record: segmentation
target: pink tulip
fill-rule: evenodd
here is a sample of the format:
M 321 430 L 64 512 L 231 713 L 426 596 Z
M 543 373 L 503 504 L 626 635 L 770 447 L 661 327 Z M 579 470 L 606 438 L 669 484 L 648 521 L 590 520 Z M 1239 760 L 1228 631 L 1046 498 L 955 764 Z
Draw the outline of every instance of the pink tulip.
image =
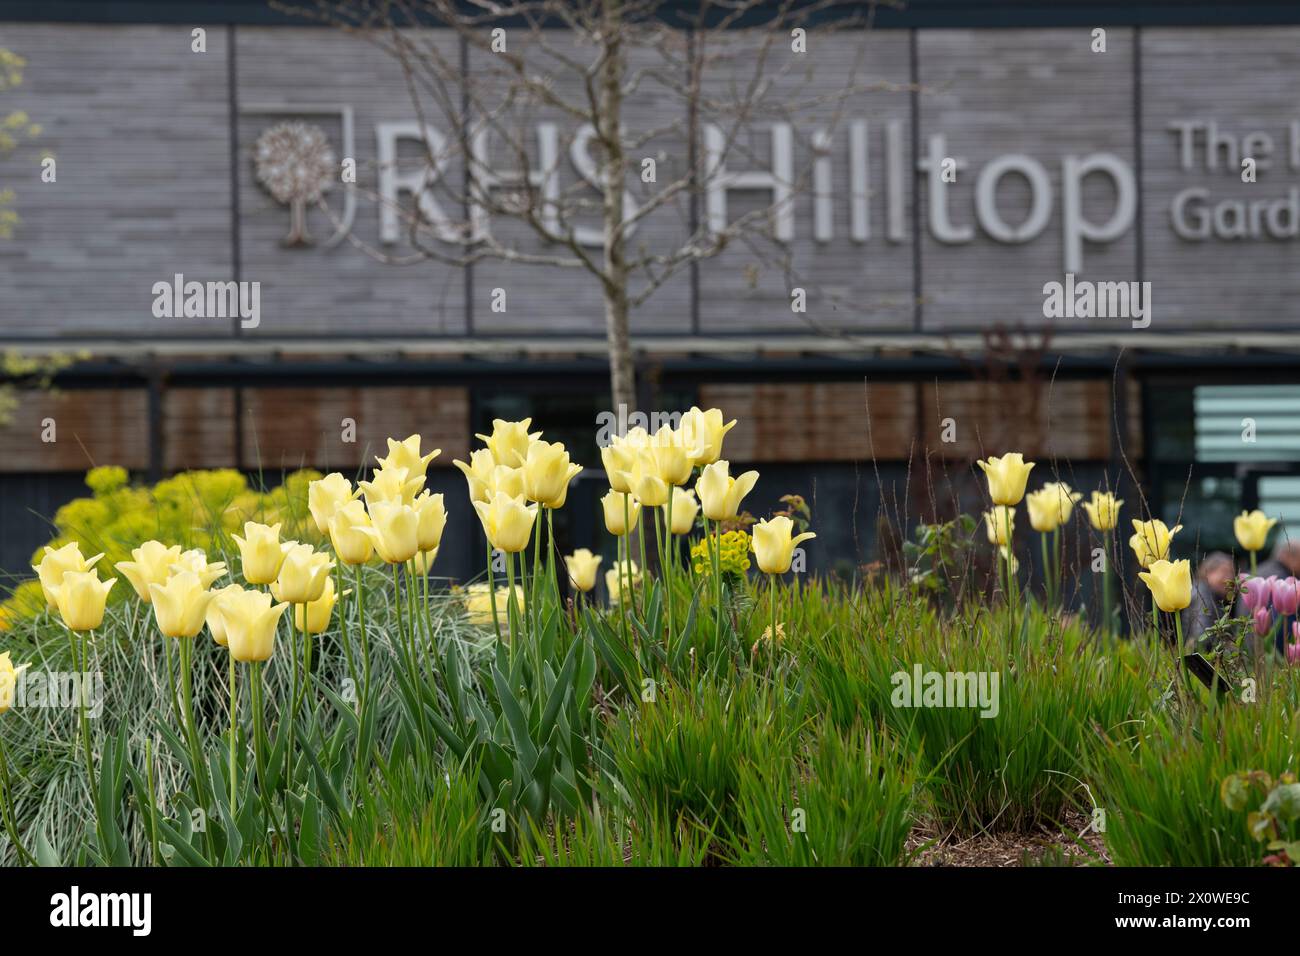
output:
M 1261 609 L 1267 609 L 1271 599 L 1271 586 L 1265 578 L 1253 577 L 1243 581 L 1241 597 L 1243 605 L 1247 611 L 1253 613 Z
M 1300 606 L 1300 583 L 1294 576 L 1275 581 L 1272 585 L 1271 590 L 1272 605 L 1279 615 L 1286 616 L 1294 616 Z
M 1293 635 L 1298 639 L 1293 643 L 1286 645 L 1285 650 L 1286 659 L 1289 665 L 1294 666 L 1300 666 L 1300 622 L 1293 622 Z
M 1253 613 L 1254 631 L 1258 636 L 1263 637 L 1271 630 L 1272 624 L 1272 615 L 1270 610 L 1266 607 L 1260 607 Z

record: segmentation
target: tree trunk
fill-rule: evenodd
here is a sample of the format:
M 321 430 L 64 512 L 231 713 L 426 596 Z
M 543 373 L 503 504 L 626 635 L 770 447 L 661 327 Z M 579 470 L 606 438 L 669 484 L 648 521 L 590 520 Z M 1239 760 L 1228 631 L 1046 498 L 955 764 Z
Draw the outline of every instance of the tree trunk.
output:
M 621 137 L 622 83 L 624 71 L 623 29 L 620 0 L 606 0 L 601 42 L 604 59 L 600 73 L 600 113 L 597 130 L 604 152 L 602 179 L 604 235 L 604 279 L 603 286 L 612 397 L 615 413 L 623 405 L 629 413 L 635 409 L 635 375 L 630 343 L 628 277 L 624 234 L 622 228 L 624 220 L 625 161 Z

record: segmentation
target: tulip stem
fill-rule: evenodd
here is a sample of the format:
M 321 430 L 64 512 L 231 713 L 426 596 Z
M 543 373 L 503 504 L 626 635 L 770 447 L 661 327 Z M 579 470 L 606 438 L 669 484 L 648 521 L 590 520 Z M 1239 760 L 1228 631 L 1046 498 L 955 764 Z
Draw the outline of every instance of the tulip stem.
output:
M 349 674 L 354 690 L 358 687 L 358 675 L 347 625 L 347 603 L 344 595 L 343 562 L 336 555 L 335 568 L 335 583 L 340 633 L 340 639 L 344 649 Z
M 543 530 L 543 523 L 534 517 L 532 574 L 529 583 L 529 591 L 527 613 L 530 620 L 530 630 L 534 640 L 538 639 L 540 627 L 540 616 L 537 606 L 538 583 L 540 578 L 541 541 Z
M 674 545 L 672 523 L 673 501 L 677 487 L 669 485 L 666 518 L 664 523 L 665 531 L 665 550 L 667 561 L 663 570 L 667 604 L 669 631 L 669 641 L 675 640 L 676 636 L 673 626 L 673 581 L 675 577 L 675 560 L 673 552 Z
M 262 689 L 263 676 L 262 671 L 262 662 L 256 660 L 252 665 L 252 680 L 250 685 L 251 701 L 253 713 L 253 738 L 254 754 L 259 790 L 265 786 L 265 764 L 263 744 L 264 732 L 264 721 Z
M 643 576 L 649 576 L 647 553 L 644 530 L 644 520 L 646 508 L 642 506 L 638 513 L 637 534 L 642 560 L 641 567 Z M 640 611 L 643 621 L 646 613 L 645 596 L 643 593 L 640 598 Z M 631 573 L 629 568 L 629 578 Z
M 1040 538 L 1040 547 L 1043 566 L 1046 599 L 1049 611 L 1055 604 L 1053 589 L 1053 573 L 1049 554 L 1047 533 L 1041 533 Z
M 230 808 L 232 820 L 236 815 L 237 779 L 238 775 L 236 750 L 237 744 L 237 722 L 238 712 L 236 674 L 236 664 L 233 654 L 230 653 L 228 662 L 230 705 Z
M 1112 634 L 1111 591 L 1111 564 L 1110 531 L 1102 531 L 1103 547 L 1103 579 L 1102 583 L 1103 595 L 1103 628 L 1102 632 L 1107 638 Z
M 36 860 L 27 850 L 19 837 L 16 821 L 16 813 L 13 803 L 11 784 L 8 767 L 8 760 L 2 738 L 0 738 L 0 810 L 3 810 L 5 824 L 10 840 L 20 860 L 32 866 L 38 865 Z
M 362 697 L 362 709 L 368 704 L 369 700 L 371 664 L 371 658 L 367 632 L 365 622 L 365 605 L 362 587 L 362 565 L 358 563 L 355 567 L 356 586 L 356 595 L 363 656 L 362 665 L 363 680 Z
M 491 542 L 487 541 L 486 545 L 487 563 L 486 567 L 488 596 L 491 607 L 493 621 L 498 643 L 502 642 L 502 634 L 497 605 L 495 598 L 495 575 L 493 567 L 493 551 Z
M 513 555 L 507 552 L 506 556 L 507 588 L 507 627 L 512 655 L 514 654 L 518 640 L 516 613 L 514 594 L 515 581 Z M 495 594 L 492 598 L 495 607 Z
M 1257 569 L 1257 550 L 1251 550 L 1250 555 L 1251 572 L 1253 576 Z
M 625 568 L 626 562 L 630 557 L 630 539 L 627 525 L 626 496 L 625 499 L 625 513 L 624 534 L 616 537 L 616 579 L 618 583 L 620 594 L 619 606 L 622 636 L 625 647 L 630 643 L 629 630 L 627 616 L 627 602 L 631 599 L 630 588 L 630 569 Z M 625 571 L 626 569 L 628 579 L 625 584 Z

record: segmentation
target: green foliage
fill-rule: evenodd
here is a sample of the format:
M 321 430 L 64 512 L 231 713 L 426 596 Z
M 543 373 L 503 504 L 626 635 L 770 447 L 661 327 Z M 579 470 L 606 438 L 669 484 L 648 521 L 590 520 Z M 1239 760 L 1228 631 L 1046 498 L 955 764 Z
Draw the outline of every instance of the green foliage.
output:
M 936 599 L 953 597 L 967 592 L 971 583 L 973 564 L 972 550 L 978 523 L 972 515 L 963 514 L 954 520 L 942 523 L 918 525 L 915 530 L 915 540 L 903 542 L 902 549 L 909 581 L 924 593 Z

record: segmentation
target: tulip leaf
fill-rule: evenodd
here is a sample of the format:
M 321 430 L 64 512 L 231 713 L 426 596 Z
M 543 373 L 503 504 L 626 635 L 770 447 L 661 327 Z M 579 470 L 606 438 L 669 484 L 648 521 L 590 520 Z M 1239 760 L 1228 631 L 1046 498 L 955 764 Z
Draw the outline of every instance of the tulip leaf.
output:
M 62 867 L 63 863 L 57 853 L 49 842 L 43 830 L 36 833 L 35 848 L 35 855 L 38 865 L 42 867 Z
M 537 760 L 537 751 L 529 735 L 527 721 L 504 676 L 499 669 L 493 667 L 493 677 L 503 714 L 509 726 L 516 753 L 521 757 L 528 766 L 532 766 Z

